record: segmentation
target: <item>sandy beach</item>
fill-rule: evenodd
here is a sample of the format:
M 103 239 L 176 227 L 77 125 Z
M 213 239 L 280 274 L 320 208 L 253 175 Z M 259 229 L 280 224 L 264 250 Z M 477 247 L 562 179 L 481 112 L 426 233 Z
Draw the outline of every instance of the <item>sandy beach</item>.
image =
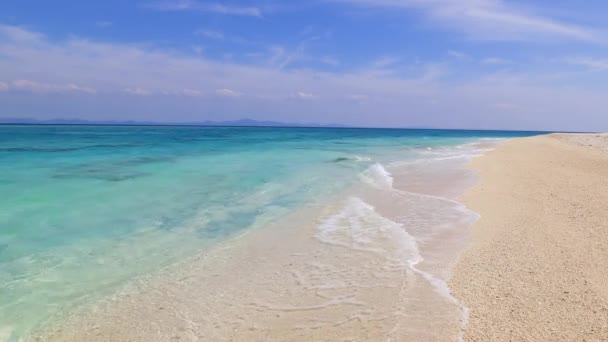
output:
M 470 243 L 468 235 L 473 219 L 464 206 L 448 198 L 467 188 L 472 180 L 460 167 L 445 168 L 449 158 L 432 168 L 393 168 L 394 187 L 351 189 L 367 202 L 351 197 L 324 208 L 310 207 L 287 219 L 287 230 L 279 224 L 246 234 L 211 252 L 172 268 L 151 280 L 143 279 L 121 293 L 47 331 L 33 340 L 74 341 L 224 340 L 237 341 L 456 341 L 604 341 L 608 339 L 608 246 L 608 214 L 605 204 L 608 199 L 608 135 L 550 135 L 508 140 L 471 162 L 470 168 L 479 171 L 479 181 L 462 196 L 463 203 L 482 217 L 473 225 Z M 446 184 L 461 184 L 450 191 Z M 453 271 L 451 262 L 461 255 Z M 428 186 L 430 176 L 438 186 Z M 449 280 L 449 290 L 443 281 Z
M 465 341 L 608 341 L 608 210 L 608 135 L 578 135 L 554 134 L 545 136 L 512 140 L 501 145 L 493 151 L 473 161 L 471 166 L 480 171 L 480 182 L 464 195 L 464 202 L 482 216 L 474 226 L 472 245 L 461 258 L 451 282 L 452 291 L 470 310 L 470 318 L 465 337 Z

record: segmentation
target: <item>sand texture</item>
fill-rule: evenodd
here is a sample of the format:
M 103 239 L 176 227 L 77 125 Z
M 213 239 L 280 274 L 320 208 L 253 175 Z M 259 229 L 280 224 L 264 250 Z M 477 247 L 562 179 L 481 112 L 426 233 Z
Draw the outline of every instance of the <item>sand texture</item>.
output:
M 470 308 L 470 319 L 464 341 L 608 341 L 608 135 L 584 135 L 554 134 L 545 136 L 512 140 L 499 146 L 493 151 L 473 161 L 472 167 L 480 171 L 480 182 L 464 195 L 464 202 L 481 215 L 481 219 L 473 226 L 473 245 L 461 258 L 451 281 L 451 287 L 457 298 Z

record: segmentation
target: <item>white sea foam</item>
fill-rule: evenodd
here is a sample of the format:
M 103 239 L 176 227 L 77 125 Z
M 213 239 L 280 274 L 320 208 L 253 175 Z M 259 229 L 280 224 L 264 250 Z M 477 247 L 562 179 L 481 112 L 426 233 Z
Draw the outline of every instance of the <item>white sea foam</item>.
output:
M 420 253 L 416 238 L 409 234 L 404 225 L 389 219 L 379 214 L 373 206 L 356 197 L 351 197 L 340 211 L 328 217 L 319 224 L 316 238 L 322 242 L 328 244 L 376 254 L 386 257 L 388 267 L 398 267 L 409 270 L 419 275 L 429 283 L 436 293 L 445 298 L 458 308 L 461 315 L 460 320 L 462 327 L 466 326 L 468 319 L 468 309 L 463 305 L 452 295 L 447 283 L 444 279 L 416 267 L 425 260 Z
M 417 158 L 406 160 L 392 162 L 389 166 L 392 167 L 400 167 L 412 165 L 428 164 L 432 163 L 453 161 L 465 163 L 470 160 L 493 150 L 491 142 L 492 141 L 486 142 L 475 141 L 475 142 L 468 143 L 452 147 L 438 148 L 434 149 L 429 147 L 423 150 L 419 150 L 418 153 Z
M 358 162 L 369 161 L 371 161 L 371 158 L 362 156 L 354 156 L 354 160 Z
M 390 191 L 391 195 L 406 198 L 419 198 L 421 206 L 430 205 L 443 213 L 444 207 L 446 218 L 426 217 L 430 210 L 421 208 L 422 212 L 411 212 L 408 217 L 390 219 L 381 215 L 369 204 L 360 199 L 351 199 L 340 212 L 326 219 L 319 227 L 318 238 L 324 242 L 356 249 L 363 249 L 386 255 L 389 261 L 394 261 L 396 257 L 401 262 L 396 264 L 392 262 L 386 265 L 400 265 L 425 280 L 434 291 L 457 309 L 461 331 L 457 338 L 462 341 L 462 333 L 468 322 L 469 310 L 453 296 L 445 278 L 446 272 L 427 269 L 438 261 L 435 255 L 430 256 L 431 260 L 426 262 L 420 248 L 442 234 L 455 228 L 470 224 L 478 219 L 478 215 L 459 202 L 446 197 L 401 190 L 393 187 L 394 177 L 383 165 L 376 163 L 363 172 L 361 177 L 364 182 L 379 190 Z M 465 144 L 460 148 L 428 149 L 420 152 L 419 158 L 389 165 L 397 170 L 402 166 L 408 168 L 417 164 L 416 168 L 425 167 L 428 162 L 432 170 L 440 170 L 465 163 L 470 160 L 491 150 L 491 146 L 480 144 Z M 391 243 L 400 243 L 400 248 L 392 250 Z M 415 220 L 422 219 L 423 221 L 416 223 L 412 221 L 411 213 Z M 380 234 L 384 234 L 384 239 L 377 239 Z M 387 246 L 386 241 L 391 241 Z
M 13 329 L 10 327 L 6 327 L 0 326 L 0 341 L 9 341 L 12 335 Z
M 389 258 L 396 257 L 387 253 L 393 253 L 380 243 L 388 240 L 399 245 L 394 252 L 399 254 L 401 261 L 417 262 L 420 258 L 415 239 L 407 233 L 401 225 L 378 214 L 373 207 L 359 198 L 353 196 L 339 212 L 325 219 L 319 226 L 316 236 L 320 241 L 325 243 L 383 255 Z
M 393 185 L 393 178 L 391 174 L 385 169 L 383 165 L 379 163 L 375 163 L 366 170 L 361 174 L 361 178 L 368 184 L 380 189 L 392 189 Z

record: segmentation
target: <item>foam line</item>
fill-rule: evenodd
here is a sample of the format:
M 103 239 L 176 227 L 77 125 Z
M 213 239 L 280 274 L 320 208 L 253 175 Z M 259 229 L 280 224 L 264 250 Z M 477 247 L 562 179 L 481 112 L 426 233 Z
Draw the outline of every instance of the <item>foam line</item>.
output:
M 346 205 L 337 213 L 329 217 L 320 224 L 316 237 L 322 242 L 333 245 L 386 255 L 387 251 L 369 246 L 374 236 L 380 234 L 389 234 L 399 239 L 401 249 L 398 253 L 399 261 L 413 272 L 420 275 L 432 286 L 436 293 L 445 298 L 457 307 L 461 314 L 460 320 L 462 332 L 468 321 L 468 309 L 452 295 L 446 281 L 427 272 L 421 270 L 416 266 L 425 261 L 419 251 L 418 244 L 413 236 L 409 234 L 403 225 L 378 214 L 373 206 L 354 196 L 348 200 Z M 373 223 L 373 225 L 364 225 L 367 223 Z M 459 336 L 460 341 L 463 336 Z

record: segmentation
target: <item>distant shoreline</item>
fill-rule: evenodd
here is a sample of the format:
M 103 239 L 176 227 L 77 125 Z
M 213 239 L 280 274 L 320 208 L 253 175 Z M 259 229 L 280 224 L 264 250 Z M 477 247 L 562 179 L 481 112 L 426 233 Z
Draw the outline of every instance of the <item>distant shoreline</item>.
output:
M 0 119 L 0 126 L 79 126 L 88 127 L 92 126 L 131 127 L 182 127 L 241 128 L 297 128 L 320 129 L 352 129 L 356 130 L 360 129 L 365 130 L 409 130 L 432 131 L 490 132 L 512 132 L 537 134 L 560 133 L 595 133 L 593 132 L 579 132 L 557 131 L 521 130 L 507 129 L 503 130 L 497 129 L 454 128 L 439 128 L 417 127 L 371 127 L 338 125 L 316 125 L 312 124 L 308 125 L 289 124 L 278 123 L 275 125 L 251 125 L 229 124 L 182 123 L 152 123 L 138 122 L 130 123 L 126 122 L 108 123 L 87 122 L 81 123 L 71 123 L 35 122 L 2 122 Z

